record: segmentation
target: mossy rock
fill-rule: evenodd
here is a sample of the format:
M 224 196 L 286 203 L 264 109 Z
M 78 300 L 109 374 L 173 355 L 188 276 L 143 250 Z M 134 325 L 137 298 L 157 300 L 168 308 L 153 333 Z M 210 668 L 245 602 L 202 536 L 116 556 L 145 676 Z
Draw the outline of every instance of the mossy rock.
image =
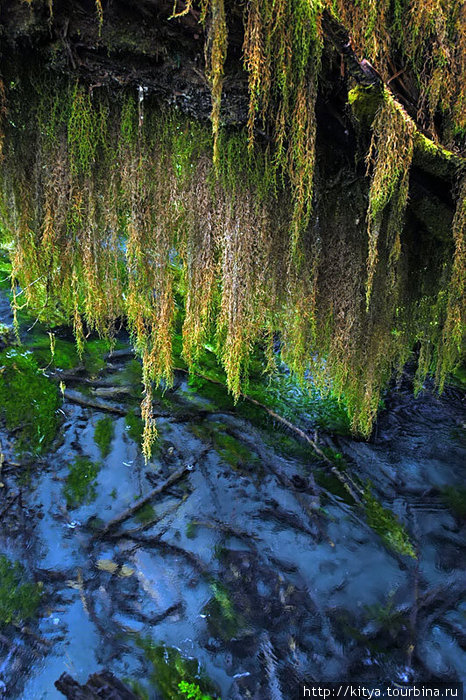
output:
M 12 348 L 0 353 L 0 410 L 5 420 L 7 429 L 15 431 L 16 442 L 15 446 L 18 453 L 31 452 L 35 454 L 45 453 L 50 446 L 55 436 L 60 423 L 57 411 L 61 404 L 58 388 L 40 371 L 35 359 L 30 353 Z
M 42 585 L 38 583 L 34 583 L 26 581 L 25 572 L 23 566 L 18 562 L 12 562 L 4 555 L 0 555 L 0 625 L 13 623 L 17 624 L 25 620 L 35 616 L 42 594 Z

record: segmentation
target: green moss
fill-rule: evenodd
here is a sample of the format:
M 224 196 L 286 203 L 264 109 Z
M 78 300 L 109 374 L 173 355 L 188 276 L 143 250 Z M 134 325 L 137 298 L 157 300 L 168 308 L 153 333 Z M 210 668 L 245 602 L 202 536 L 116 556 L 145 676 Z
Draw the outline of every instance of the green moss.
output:
M 0 249 L 0 289 L 9 290 L 11 286 L 11 274 L 12 266 L 9 258 L 9 254 L 7 250 Z
M 138 643 L 143 649 L 146 657 L 153 667 L 150 679 L 164 700 L 187 700 L 186 692 L 187 686 L 180 687 L 180 683 L 195 684 L 207 698 L 219 698 L 218 692 L 214 685 L 200 668 L 197 660 L 193 658 L 184 658 L 177 649 L 159 644 L 155 645 L 148 639 L 139 639 Z
M 415 147 L 413 160 L 414 164 L 440 178 L 455 179 L 459 169 L 465 167 L 465 159 L 435 143 L 421 132 L 416 130 L 414 138 L 414 143 Z
M 466 388 L 466 365 L 460 365 L 451 373 L 450 378 L 454 384 L 461 386 L 462 388 Z
M 31 452 L 35 454 L 42 454 L 50 447 L 59 426 L 59 419 L 57 411 L 60 405 L 60 399 L 57 387 L 41 373 L 35 360 L 29 353 L 12 348 L 0 353 L 0 411 L 5 420 L 7 428 L 15 431 L 16 442 L 15 447 L 18 452 Z
M 123 682 L 128 686 L 139 700 L 150 700 L 150 693 L 139 680 L 134 679 L 130 678 L 123 678 Z
M 98 420 L 95 426 L 94 433 L 94 441 L 99 448 L 102 456 L 104 459 L 110 452 L 111 443 L 114 436 L 114 421 L 112 417 L 108 416 Z
M 215 447 L 221 459 L 235 469 L 239 469 L 246 466 L 250 467 L 257 466 L 259 461 L 257 455 L 251 451 L 248 447 L 232 436 L 226 433 L 213 431 L 212 435 Z
M 382 101 L 383 93 L 378 87 L 364 87 L 358 84 L 348 92 L 348 101 L 356 118 L 367 126 L 371 124 L 376 113 Z
M 214 581 L 210 584 L 213 596 L 202 611 L 206 614 L 210 633 L 214 636 L 227 641 L 233 638 L 238 632 L 243 625 L 239 615 L 236 612 L 229 592 L 220 582 Z
M 55 337 L 54 340 L 53 356 L 51 350 L 51 340 L 49 334 L 41 329 L 34 329 L 34 332 L 28 335 L 25 340 L 24 345 L 34 351 L 34 356 L 41 367 L 51 366 L 60 369 L 67 370 L 71 369 L 79 364 L 79 359 L 74 342 Z
M 415 550 L 405 529 L 392 512 L 382 506 L 372 494 L 370 482 L 368 483 L 364 492 L 364 504 L 367 521 L 369 525 L 382 539 L 387 546 L 398 554 L 417 558 Z
M 92 462 L 89 458 L 80 456 L 76 458 L 69 466 L 69 472 L 65 482 L 64 491 L 64 495 L 66 499 L 68 508 L 75 508 L 83 504 L 90 504 L 96 497 L 96 481 L 100 466 Z
M 458 486 L 445 486 L 442 490 L 442 497 L 444 502 L 455 516 L 460 519 L 466 519 L 466 487 L 456 485 Z
M 134 517 L 139 523 L 146 524 L 152 521 L 156 516 L 156 512 L 154 508 L 151 504 L 147 503 L 137 510 Z
M 131 439 L 139 445 L 141 444 L 143 429 L 144 425 L 142 419 L 133 411 L 129 411 L 125 417 L 127 434 Z
M 122 345 L 109 340 L 97 338 L 87 341 L 84 348 L 83 361 L 84 366 L 87 372 L 93 376 L 95 376 L 106 367 L 107 363 L 106 356 L 113 349 L 118 349 Z
M 19 562 L 12 562 L 4 555 L 0 555 L 0 625 L 12 623 L 19 623 L 35 615 L 39 604 L 42 592 L 42 588 L 41 584 L 28 582 L 25 579 L 25 571 Z
M 198 530 L 197 525 L 195 521 L 189 521 L 186 526 L 186 535 L 189 539 L 193 539 L 197 536 L 197 532 Z
M 185 681 L 181 681 L 178 686 L 179 689 L 184 696 L 189 700 L 212 700 L 211 696 L 203 693 L 198 685 L 194 683 L 189 683 Z
M 379 630 L 379 634 L 383 634 L 386 639 L 388 635 L 392 639 L 396 639 L 400 633 L 408 628 L 409 624 L 409 620 L 405 611 L 397 609 L 394 600 L 394 594 L 393 592 L 388 595 L 386 603 L 380 603 L 368 606 L 365 608 L 368 621 L 375 622 Z

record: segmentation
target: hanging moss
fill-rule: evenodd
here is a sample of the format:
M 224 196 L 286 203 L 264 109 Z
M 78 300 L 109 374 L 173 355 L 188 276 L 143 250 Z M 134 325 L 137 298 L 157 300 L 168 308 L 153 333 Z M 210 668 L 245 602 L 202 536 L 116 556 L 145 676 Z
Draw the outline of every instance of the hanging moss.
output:
M 13 284 L 14 305 L 47 310 L 58 308 L 75 332 L 78 352 L 90 372 L 98 374 L 118 323 L 125 319 L 142 365 L 142 437 L 143 452 L 148 458 L 157 432 L 151 409 L 154 386 L 171 384 L 175 357 L 193 371 L 213 357 L 220 380 L 224 381 L 236 401 L 248 388 L 258 346 L 269 373 L 282 358 L 297 379 L 319 399 L 330 397 L 326 405 L 342 426 L 350 424 L 352 431 L 369 436 L 384 388 L 395 370 L 404 366 L 417 342 L 421 345 L 418 386 L 427 372 L 437 371 L 439 387 L 460 359 L 463 321 L 461 299 L 464 280 L 464 187 L 460 190 L 452 237 L 438 244 L 433 256 L 413 248 L 404 220 L 411 161 L 417 148 L 414 123 L 386 91 L 382 94 L 372 125 L 372 139 L 368 160 L 370 178 L 366 236 L 357 221 L 366 206 L 367 190 L 364 181 L 352 185 L 343 180 L 338 192 L 325 194 L 319 205 L 326 216 L 310 219 L 314 150 L 313 97 L 316 75 L 308 65 L 318 66 L 321 40 L 319 7 L 295 1 L 293 8 L 281 1 L 273 13 L 269 3 L 256 4 L 245 48 L 254 80 L 249 87 L 256 96 L 251 122 L 276 116 L 274 143 L 263 148 L 242 132 L 218 132 L 214 159 L 210 129 L 170 111 L 162 111 L 147 98 L 137 101 L 130 94 L 111 100 L 100 90 L 89 91 L 81 83 L 32 86 L 24 80 L 25 95 L 17 87 L 11 97 L 12 118 L 18 126 L 5 132 L 5 157 L 1 165 L 4 227 L 14 238 L 12 279 L 22 287 L 21 297 Z M 130 434 L 140 442 L 138 418 L 128 417 Z M 256 72 L 265 61 L 272 71 L 270 79 Z M 39 168 L 27 157 L 33 143 Z M 302 19 L 292 28 L 291 11 Z M 84 342 L 91 330 L 101 338 Z M 63 349 L 56 338 L 54 354 Z

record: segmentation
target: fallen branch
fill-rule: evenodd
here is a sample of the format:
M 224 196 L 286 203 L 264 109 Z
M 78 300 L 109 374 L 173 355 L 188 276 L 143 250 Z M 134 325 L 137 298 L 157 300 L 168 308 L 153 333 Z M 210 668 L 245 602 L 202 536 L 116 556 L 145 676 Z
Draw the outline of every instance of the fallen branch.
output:
M 106 402 L 97 401 L 86 398 L 77 392 L 70 390 L 65 390 L 63 393 L 65 399 L 71 403 L 73 403 L 85 407 L 122 416 L 126 416 L 127 410 Z
M 17 493 L 13 494 L 10 498 L 8 502 L 0 512 L 0 521 L 1 521 L 3 517 L 13 504 L 18 498 L 20 492 L 18 491 Z
M 221 532 L 228 536 L 248 541 L 253 540 L 259 540 L 258 536 L 254 534 L 232 526 L 214 519 L 212 521 L 200 520 L 195 520 L 191 521 L 194 526 L 204 527 Z
M 65 671 L 55 683 L 55 687 L 70 700 L 98 700 L 104 698 L 115 700 L 137 700 L 137 696 L 125 685 L 110 672 L 105 670 L 90 676 L 86 684 L 82 686 L 69 675 Z
M 112 519 L 98 532 L 93 535 L 92 539 L 105 536 L 109 531 L 132 516 L 138 510 L 144 505 L 150 501 L 156 496 L 159 495 L 171 486 L 179 481 L 184 477 L 186 473 L 192 470 L 192 465 L 186 465 L 181 468 L 172 474 L 160 485 L 152 490 L 144 496 L 139 499 L 122 513 Z

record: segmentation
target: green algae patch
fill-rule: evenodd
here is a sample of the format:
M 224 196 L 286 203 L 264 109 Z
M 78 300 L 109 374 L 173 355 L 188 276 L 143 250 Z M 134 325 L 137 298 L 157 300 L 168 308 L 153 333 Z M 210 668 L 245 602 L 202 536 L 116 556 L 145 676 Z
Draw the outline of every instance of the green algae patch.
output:
M 75 508 L 81 505 L 90 504 L 96 497 L 96 482 L 100 466 L 94 463 L 87 457 L 79 456 L 69 466 L 69 472 L 66 479 L 63 492 L 67 503 L 67 508 Z
M 215 447 L 222 460 L 228 464 L 234 469 L 240 469 L 245 466 L 258 466 L 260 461 L 257 455 L 252 452 L 249 448 L 234 437 L 226 433 L 218 433 L 213 430 L 212 435 Z
M 184 658 L 177 649 L 160 644 L 154 645 L 151 640 L 143 639 L 138 639 L 138 644 L 143 650 L 147 659 L 151 663 L 153 670 L 150 676 L 150 681 L 157 689 L 163 700 L 185 700 L 189 698 L 193 700 L 220 700 L 218 690 L 213 683 L 199 667 L 199 662 L 193 658 Z
M 83 363 L 86 370 L 91 376 L 95 376 L 106 367 L 107 363 L 106 355 L 113 350 L 118 349 L 123 346 L 119 343 L 116 343 L 111 340 L 97 338 L 95 339 L 86 341 L 83 354 Z
M 445 486 L 442 490 L 442 499 L 455 517 L 462 520 L 466 519 L 466 487 L 457 485 L 458 486 Z
M 17 453 L 30 452 L 34 454 L 42 454 L 49 448 L 55 436 L 59 426 L 59 418 L 57 412 L 61 402 L 58 389 L 40 370 L 34 357 L 29 353 L 15 349 L 10 349 L 0 353 L 0 410 L 6 424 L 7 429 L 15 432 L 16 441 L 15 446 Z
M 143 420 L 132 410 L 127 413 L 125 418 L 126 426 L 126 430 L 128 435 L 137 445 L 141 445 L 141 443 L 144 425 Z
M 206 616 L 208 627 L 211 635 L 226 642 L 237 636 L 241 630 L 244 630 L 246 626 L 244 618 L 237 612 L 230 592 L 223 584 L 218 581 L 211 581 L 210 586 L 213 596 L 203 608 L 203 612 Z
M 154 508 L 150 503 L 146 503 L 137 510 L 134 516 L 136 521 L 142 524 L 146 524 L 152 521 L 156 516 L 156 512 Z
M 13 623 L 17 624 L 24 620 L 34 617 L 38 607 L 42 593 L 42 585 L 39 583 L 34 583 L 26 581 L 24 569 L 19 562 L 12 562 L 4 555 L 0 555 L 0 625 Z
M 417 558 L 417 556 L 413 545 L 406 530 L 393 513 L 388 509 L 384 508 L 376 498 L 372 495 L 370 483 L 368 484 L 364 492 L 364 504 L 367 521 L 369 525 L 381 538 L 388 548 L 401 555 Z
M 103 418 L 98 420 L 95 426 L 94 433 L 94 440 L 100 451 L 102 457 L 105 458 L 110 452 L 111 445 L 114 435 L 114 420 L 109 415 Z

